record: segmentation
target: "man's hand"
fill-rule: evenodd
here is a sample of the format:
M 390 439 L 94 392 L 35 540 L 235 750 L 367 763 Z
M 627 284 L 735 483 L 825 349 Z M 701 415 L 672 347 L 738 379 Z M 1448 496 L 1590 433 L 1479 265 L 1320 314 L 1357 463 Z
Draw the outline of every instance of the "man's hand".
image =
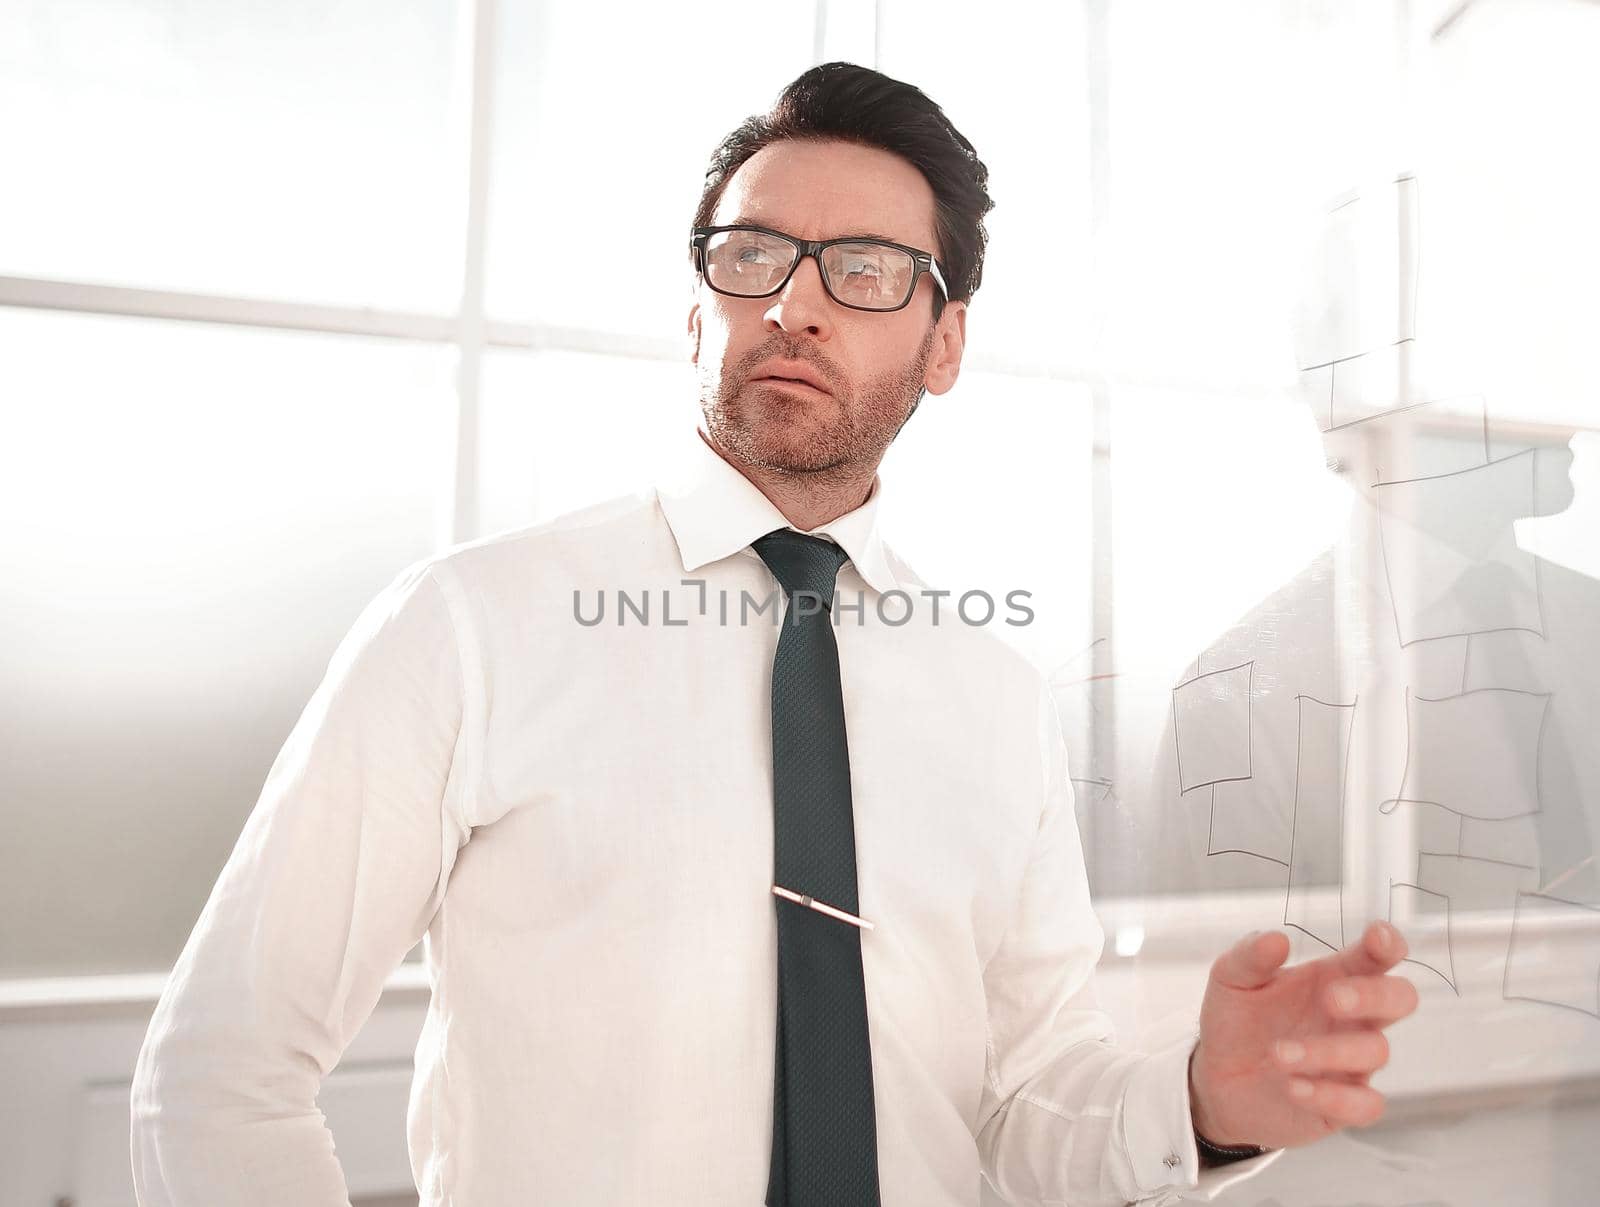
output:
M 1279 1148 L 1307 1144 L 1348 1126 L 1367 1126 L 1381 1117 L 1384 1099 L 1367 1081 L 1388 1060 L 1389 1049 L 1383 1028 L 1415 1011 L 1419 994 L 1407 979 L 1385 973 L 1403 958 L 1408 948 L 1398 930 L 1383 922 L 1372 922 L 1358 941 L 1332 955 L 1284 969 L 1291 944 L 1283 931 L 1255 932 L 1221 955 L 1213 964 L 1200 1015 L 1200 1039 L 1190 1064 L 1191 1107 L 1195 1129 L 1211 1143 Z

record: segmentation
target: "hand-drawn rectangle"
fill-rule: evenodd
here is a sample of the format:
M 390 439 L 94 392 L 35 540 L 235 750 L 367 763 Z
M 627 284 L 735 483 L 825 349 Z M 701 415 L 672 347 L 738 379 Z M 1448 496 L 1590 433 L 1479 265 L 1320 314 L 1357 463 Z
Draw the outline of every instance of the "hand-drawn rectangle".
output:
M 1522 893 L 1517 899 L 1503 989 L 1504 998 L 1539 1002 L 1569 1008 L 1600 1018 L 1600 907 L 1534 893 Z
M 1342 868 L 1343 813 L 1348 781 L 1348 765 L 1356 703 L 1338 704 L 1303 696 L 1298 698 L 1299 714 L 1293 832 L 1284 924 L 1296 926 L 1334 949 L 1344 946 L 1342 899 L 1330 905 L 1325 892 L 1312 893 L 1319 880 L 1313 869 L 1329 866 Z
M 1398 793 L 1379 807 L 1389 813 L 1400 803 L 1431 804 L 1466 817 L 1500 820 L 1536 813 L 1541 809 L 1539 763 L 1542 737 L 1551 695 L 1506 688 L 1484 688 L 1437 699 L 1407 694 L 1407 761 Z
M 1251 697 L 1254 662 L 1250 662 L 1197 676 L 1173 688 L 1174 729 L 1181 792 L 1226 781 L 1246 779 L 1251 776 Z

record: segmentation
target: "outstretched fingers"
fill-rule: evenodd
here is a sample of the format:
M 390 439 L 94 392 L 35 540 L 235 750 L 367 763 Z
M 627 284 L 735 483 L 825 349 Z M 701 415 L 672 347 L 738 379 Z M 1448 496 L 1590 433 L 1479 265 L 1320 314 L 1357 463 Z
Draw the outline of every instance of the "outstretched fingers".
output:
M 1346 1075 L 1369 1076 L 1388 1063 L 1390 1052 L 1388 1040 L 1381 1032 L 1364 1030 L 1279 1040 L 1273 1047 L 1274 1061 L 1280 1069 L 1308 1077 L 1316 1075 Z
M 1382 1094 L 1366 1085 L 1316 1078 L 1294 1076 L 1289 1079 L 1290 1100 L 1297 1105 L 1324 1118 L 1333 1130 L 1348 1126 L 1365 1127 L 1377 1122 L 1383 1115 L 1385 1104 Z
M 1213 964 L 1212 976 L 1221 983 L 1235 989 L 1255 989 L 1270 981 L 1289 955 L 1290 945 L 1287 935 L 1280 931 L 1255 931 L 1221 954 Z
M 1326 988 L 1324 1004 L 1331 1016 L 1340 1021 L 1386 1026 L 1411 1014 L 1417 1007 L 1420 998 L 1416 987 L 1406 978 L 1394 975 L 1348 977 L 1330 982 Z
M 1407 944 L 1398 929 L 1384 921 L 1376 920 L 1368 924 L 1360 938 L 1330 957 L 1345 975 L 1360 976 L 1385 972 L 1399 963 L 1408 952 Z

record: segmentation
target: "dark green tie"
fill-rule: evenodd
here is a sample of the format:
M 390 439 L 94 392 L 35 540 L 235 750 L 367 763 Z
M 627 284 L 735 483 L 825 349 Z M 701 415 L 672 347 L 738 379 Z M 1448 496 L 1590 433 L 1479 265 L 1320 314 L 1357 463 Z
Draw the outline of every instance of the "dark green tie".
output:
M 860 927 L 777 895 L 778 973 L 773 1139 L 767 1207 L 879 1207 L 874 1100 Z M 781 584 L 788 600 L 772 670 L 775 884 L 852 915 L 859 915 L 850 775 L 837 647 L 830 616 L 837 572 L 848 555 L 831 541 L 780 528 L 751 545 Z

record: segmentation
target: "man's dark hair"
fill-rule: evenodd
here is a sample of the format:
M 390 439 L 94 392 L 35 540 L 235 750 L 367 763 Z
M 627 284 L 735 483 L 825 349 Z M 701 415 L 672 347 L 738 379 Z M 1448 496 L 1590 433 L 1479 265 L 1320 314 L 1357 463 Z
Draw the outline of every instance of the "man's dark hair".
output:
M 935 198 L 936 255 L 945 274 L 951 300 L 969 301 L 980 285 L 987 235 L 981 219 L 994 206 L 986 190 L 988 171 L 969 141 L 953 125 L 940 108 L 917 87 L 849 62 L 830 62 L 813 67 L 783 89 L 769 112 L 751 116 L 724 138 L 713 153 L 693 226 L 707 226 L 729 180 L 739 168 L 763 148 L 781 141 L 841 140 L 889 151 L 912 163 L 929 182 Z M 933 318 L 941 316 L 945 300 L 935 292 Z

